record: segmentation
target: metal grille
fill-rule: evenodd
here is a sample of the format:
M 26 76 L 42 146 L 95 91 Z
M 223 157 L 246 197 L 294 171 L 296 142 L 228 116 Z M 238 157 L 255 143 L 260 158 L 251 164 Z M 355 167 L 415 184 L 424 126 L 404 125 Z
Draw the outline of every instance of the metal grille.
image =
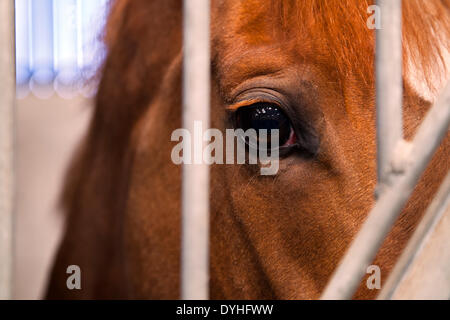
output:
M 347 299 L 352 297 L 367 267 L 373 259 L 382 242 L 413 190 L 427 164 L 447 132 L 450 119 L 450 83 L 444 90 L 442 95 L 429 112 L 418 130 L 412 142 L 404 142 L 402 130 L 402 67 L 401 0 L 378 0 L 383 16 L 382 27 L 376 34 L 377 127 L 378 159 L 378 171 L 377 202 L 323 293 L 322 299 Z M 0 1 L 0 68 L 2 75 L 0 84 L 2 91 L 0 99 L 0 298 L 11 298 L 13 183 L 13 139 L 14 73 L 14 0 Z M 183 165 L 182 208 L 182 246 L 181 299 L 209 299 L 209 166 L 205 164 Z M 195 121 L 200 121 L 204 130 L 209 126 L 210 98 L 210 42 L 209 38 L 210 0 L 185 0 L 184 5 L 184 35 L 183 126 L 193 133 Z M 440 222 L 449 220 L 449 177 L 436 196 L 387 283 L 379 298 L 402 297 L 401 293 L 395 296 L 397 290 L 405 280 L 405 272 L 414 271 L 416 259 L 426 246 L 423 242 L 431 238 L 430 233 L 437 233 L 437 238 L 448 242 L 448 232 L 439 228 Z M 438 297 L 448 298 L 450 294 L 450 283 L 443 282 Z M 447 260 L 437 263 L 440 270 L 449 270 Z M 202 150 L 193 150 L 193 156 L 202 159 Z

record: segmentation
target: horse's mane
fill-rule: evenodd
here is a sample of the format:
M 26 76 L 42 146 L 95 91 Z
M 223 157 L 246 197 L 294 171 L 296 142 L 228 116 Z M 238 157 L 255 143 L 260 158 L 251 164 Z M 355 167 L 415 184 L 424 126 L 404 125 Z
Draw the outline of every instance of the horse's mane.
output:
M 405 71 L 418 73 L 417 77 L 422 78 L 428 85 L 431 91 L 435 91 L 439 88 L 438 79 L 445 79 L 448 81 L 450 70 L 450 0 L 437 0 L 431 1 L 407 0 L 402 2 L 404 3 L 404 11 L 403 16 L 404 30 L 403 35 L 404 43 Z M 418 66 L 422 66 L 417 70 L 412 70 Z
M 181 2 L 177 0 L 151 1 L 145 0 L 110 0 L 109 16 L 103 35 L 105 46 L 108 52 L 107 57 L 99 71 L 101 75 L 97 94 L 94 101 L 94 112 L 87 135 L 69 169 L 61 199 L 62 205 L 69 212 L 79 211 L 82 204 L 89 206 L 89 192 L 94 192 L 96 197 L 95 201 L 111 204 L 112 208 L 104 208 L 105 212 L 121 210 L 110 200 L 120 196 L 120 186 L 127 183 L 118 179 L 124 179 L 127 173 L 121 173 L 125 165 L 128 142 L 133 125 L 146 109 L 152 97 L 154 97 L 160 85 L 160 81 L 174 54 L 177 54 L 181 45 Z M 91 182 L 93 190 L 87 190 Z
M 313 40 L 313 46 L 324 47 L 332 55 L 335 68 L 344 76 L 350 73 L 361 75 L 366 81 L 368 77 L 373 77 L 373 66 L 374 32 L 367 27 L 366 22 L 369 16 L 367 9 L 375 1 L 365 0 L 309 0 L 305 1 L 291 0 L 283 1 L 271 0 L 272 11 L 278 19 L 278 24 L 293 34 L 298 34 Z M 445 51 L 450 52 L 450 0 L 403 0 L 403 40 L 405 64 L 405 72 L 408 72 L 411 66 L 420 66 L 423 72 L 424 81 L 428 81 L 428 86 L 433 87 L 433 73 L 442 76 L 446 74 L 444 58 Z

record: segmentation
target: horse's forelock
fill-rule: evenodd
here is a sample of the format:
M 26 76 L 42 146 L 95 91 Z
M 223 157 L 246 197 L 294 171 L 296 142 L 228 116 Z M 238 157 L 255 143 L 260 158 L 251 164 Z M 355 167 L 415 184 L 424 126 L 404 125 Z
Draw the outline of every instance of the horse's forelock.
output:
M 404 1 L 403 26 L 404 31 L 403 36 L 404 42 L 405 72 L 404 72 L 406 79 L 413 87 L 419 95 L 432 102 L 436 97 L 439 92 L 450 78 L 450 0 L 441 0 L 429 1 L 412 0 L 408 1 Z
M 278 25 L 289 32 L 293 31 L 305 38 L 305 34 L 319 46 L 325 46 L 331 54 L 334 63 L 340 74 L 344 76 L 350 72 L 361 76 L 365 80 L 373 79 L 373 68 L 374 32 L 367 27 L 366 22 L 369 16 L 368 7 L 373 4 L 374 0 L 335 0 L 283 1 L 271 0 L 271 10 L 278 19 Z M 437 0 L 431 1 L 409 0 L 403 2 L 403 39 L 405 62 L 405 78 L 410 78 L 409 73 L 420 73 L 418 81 L 422 81 L 422 89 L 427 86 L 430 91 L 437 91 L 449 77 L 450 49 L 450 0 Z
M 366 21 L 368 17 L 367 9 L 371 2 L 364 0 L 337 0 L 281 1 L 271 0 L 271 8 L 280 21 L 279 25 L 292 34 L 297 34 L 302 40 L 307 39 L 312 42 L 312 47 L 328 53 L 331 58 L 331 63 L 342 78 L 351 73 L 368 82 L 372 79 L 373 69 L 373 52 L 374 48 L 373 31 L 367 28 Z

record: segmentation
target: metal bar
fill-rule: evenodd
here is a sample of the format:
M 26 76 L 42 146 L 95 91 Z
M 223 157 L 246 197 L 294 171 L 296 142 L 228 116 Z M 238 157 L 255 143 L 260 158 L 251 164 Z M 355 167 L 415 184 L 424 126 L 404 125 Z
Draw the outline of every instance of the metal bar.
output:
M 391 273 L 387 281 L 377 299 L 446 299 L 450 299 L 450 182 L 450 173 L 448 173 L 440 188 L 402 254 Z M 420 273 L 421 277 L 415 277 L 416 273 Z
M 2 0 L 0 3 L 0 110 L 0 299 L 12 299 L 12 276 L 13 254 L 13 192 L 14 188 L 13 183 L 13 143 L 14 137 L 13 132 L 14 114 L 15 92 L 15 60 L 14 11 L 14 0 Z
M 371 211 L 363 225 L 327 286 L 321 298 L 326 299 L 350 299 L 354 293 L 366 269 L 370 265 L 385 237 L 408 199 L 431 157 L 447 132 L 450 120 L 450 82 L 438 100 L 425 117 L 414 138 L 412 145 L 410 164 L 404 174 L 396 177 L 381 195 L 375 206 Z
M 397 144 L 403 138 L 402 121 L 403 85 L 402 78 L 402 0 L 378 0 L 376 2 L 380 9 L 381 15 L 381 29 L 376 30 L 376 94 L 377 126 L 377 169 L 378 181 L 377 194 L 379 194 L 385 185 L 390 183 L 390 175 L 392 171 L 391 161 Z
M 183 29 L 184 37 L 183 104 L 183 126 L 190 132 L 193 137 L 200 135 L 199 141 L 192 141 L 194 145 L 193 154 L 194 164 L 183 164 L 182 187 L 182 268 L 181 297 L 186 300 L 199 299 L 208 299 L 209 295 L 209 166 L 202 159 L 202 148 L 198 148 L 198 144 L 204 146 L 202 130 L 194 123 L 200 124 L 206 130 L 209 126 L 210 86 L 210 0 L 184 0 L 184 25 Z

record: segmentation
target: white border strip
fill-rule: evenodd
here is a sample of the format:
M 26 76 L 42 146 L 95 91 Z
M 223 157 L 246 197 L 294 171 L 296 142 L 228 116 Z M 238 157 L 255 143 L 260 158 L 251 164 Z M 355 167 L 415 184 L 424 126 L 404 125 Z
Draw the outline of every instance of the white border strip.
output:
M 15 63 L 14 2 L 13 0 L 2 0 L 0 3 L 0 110 L 0 299 L 12 299 L 13 233 L 13 212 L 14 194 L 13 157 L 14 133 L 13 134 L 14 116 L 15 92 Z

